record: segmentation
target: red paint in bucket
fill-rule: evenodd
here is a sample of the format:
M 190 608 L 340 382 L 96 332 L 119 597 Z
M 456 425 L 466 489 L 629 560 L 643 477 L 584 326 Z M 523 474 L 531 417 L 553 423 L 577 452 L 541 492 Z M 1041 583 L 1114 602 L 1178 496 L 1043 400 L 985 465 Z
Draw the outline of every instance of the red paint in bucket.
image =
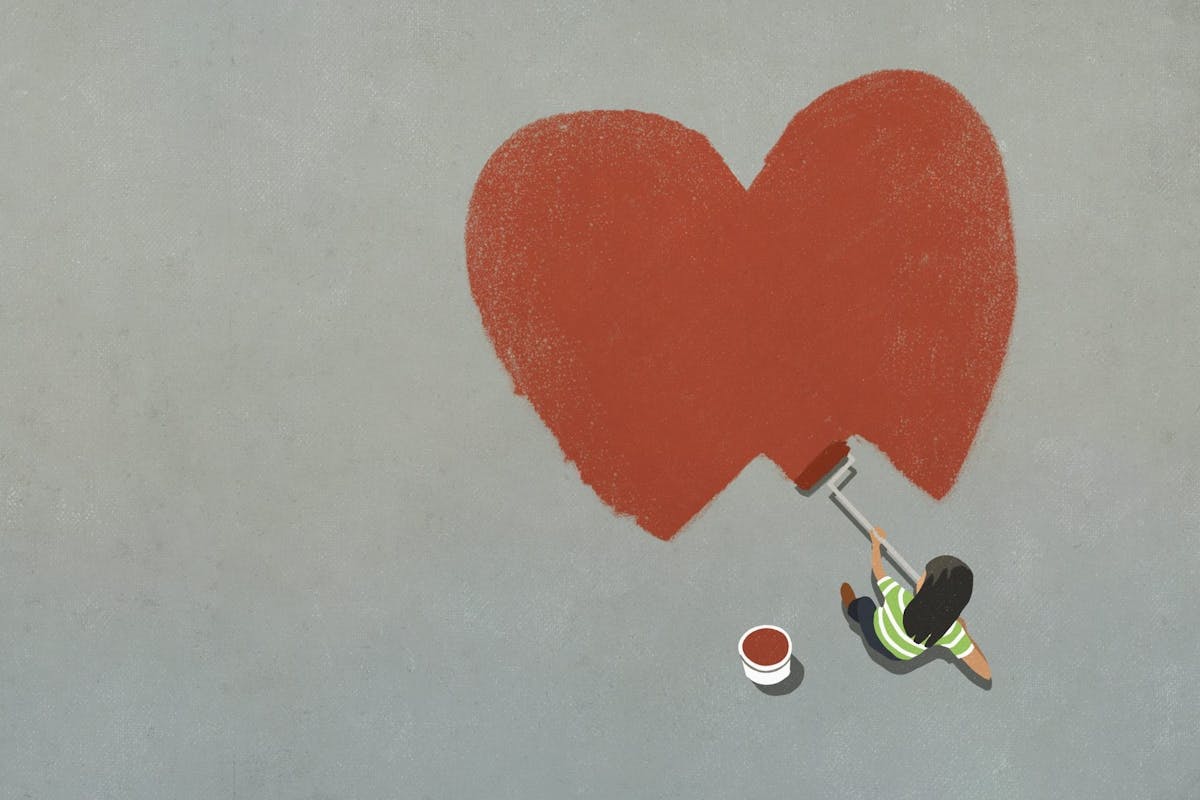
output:
M 779 631 L 769 628 L 762 628 L 749 634 L 743 643 L 743 652 L 748 659 L 756 664 L 763 666 L 772 666 L 782 661 L 787 655 L 789 647 L 786 636 Z

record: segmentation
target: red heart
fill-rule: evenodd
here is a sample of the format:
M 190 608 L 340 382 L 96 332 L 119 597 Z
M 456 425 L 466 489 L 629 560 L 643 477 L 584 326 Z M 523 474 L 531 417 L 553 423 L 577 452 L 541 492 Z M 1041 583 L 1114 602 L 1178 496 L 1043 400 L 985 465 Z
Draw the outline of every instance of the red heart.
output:
M 794 476 L 829 442 L 857 434 L 875 443 L 909 479 L 938 499 L 949 491 L 966 456 L 1004 359 L 1016 298 L 1015 260 L 1004 170 L 993 139 L 980 117 L 952 86 L 922 72 L 890 71 L 867 75 L 825 93 L 792 120 L 749 189 L 744 189 L 704 137 L 666 118 L 634 111 L 581 112 L 542 119 L 518 131 L 492 155 L 475 185 L 465 234 L 470 283 L 488 333 L 519 394 L 527 396 L 583 478 L 606 504 L 660 538 L 669 539 L 760 453 Z

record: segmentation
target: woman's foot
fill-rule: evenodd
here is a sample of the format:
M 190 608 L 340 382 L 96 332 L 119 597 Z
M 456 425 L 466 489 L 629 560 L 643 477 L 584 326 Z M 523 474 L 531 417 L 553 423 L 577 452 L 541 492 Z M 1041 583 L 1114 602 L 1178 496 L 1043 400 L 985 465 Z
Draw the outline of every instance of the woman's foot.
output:
M 856 599 L 856 595 L 854 591 L 848 583 L 843 582 L 841 585 L 840 590 L 841 603 L 844 610 L 848 610 L 851 603 Z

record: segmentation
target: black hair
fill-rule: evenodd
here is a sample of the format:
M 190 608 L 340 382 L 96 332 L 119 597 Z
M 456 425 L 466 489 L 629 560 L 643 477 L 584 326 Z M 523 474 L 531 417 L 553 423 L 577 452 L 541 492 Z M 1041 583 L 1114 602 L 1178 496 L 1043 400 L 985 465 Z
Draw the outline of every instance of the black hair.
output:
M 973 587 L 973 573 L 967 565 L 953 556 L 943 555 L 930 560 L 926 566 L 926 577 L 920 589 L 904 610 L 903 627 L 913 640 L 926 646 L 932 646 L 949 630 L 969 601 Z

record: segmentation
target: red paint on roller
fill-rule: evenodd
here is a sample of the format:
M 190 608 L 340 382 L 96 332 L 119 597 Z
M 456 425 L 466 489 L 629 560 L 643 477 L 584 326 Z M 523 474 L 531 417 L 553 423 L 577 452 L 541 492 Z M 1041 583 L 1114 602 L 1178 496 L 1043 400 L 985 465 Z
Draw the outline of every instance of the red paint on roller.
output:
M 806 492 L 814 489 L 819 482 L 830 474 L 836 466 L 845 460 L 850 451 L 846 441 L 833 442 L 817 456 L 794 481 L 798 488 Z
M 493 154 L 476 183 L 467 221 L 466 249 L 471 288 L 496 353 L 585 481 L 605 503 L 662 539 L 671 538 L 758 454 L 766 454 L 790 476 L 802 471 L 827 444 L 858 434 L 878 446 L 909 479 L 936 498 L 949 492 L 969 449 L 1004 359 L 1016 298 L 1015 262 L 1006 184 L 1000 155 L 984 122 L 952 86 L 921 72 L 872 73 L 824 94 L 792 119 L 749 190 L 742 187 L 704 136 L 663 117 L 632 111 L 579 112 L 540 120 L 518 131 Z

